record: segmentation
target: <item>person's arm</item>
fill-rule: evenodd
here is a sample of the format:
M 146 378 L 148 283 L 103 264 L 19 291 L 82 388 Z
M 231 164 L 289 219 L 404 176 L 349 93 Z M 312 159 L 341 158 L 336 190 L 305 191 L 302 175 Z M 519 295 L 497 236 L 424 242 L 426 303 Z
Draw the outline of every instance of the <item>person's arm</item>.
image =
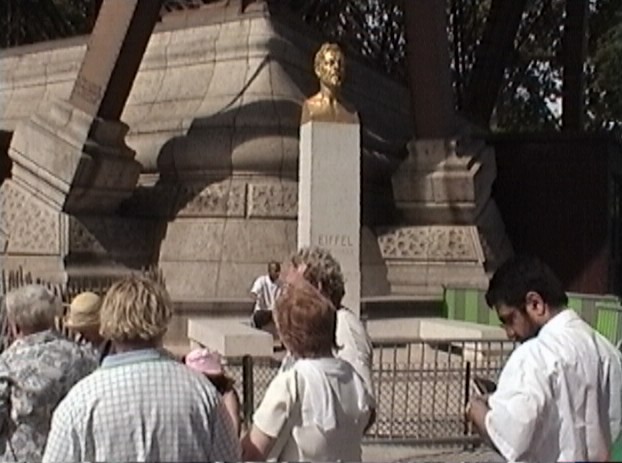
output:
M 338 310 L 335 337 L 338 348 L 336 356 L 350 363 L 356 372 L 363 380 L 371 399 L 375 402 L 374 390 L 372 376 L 373 347 L 370 339 L 361 321 L 351 312 L 347 309 L 343 308 Z
M 262 277 L 258 277 L 254 282 L 249 292 L 249 295 L 252 301 L 256 303 L 258 300 L 261 289 L 262 279 Z
M 240 461 L 241 456 L 241 452 L 238 434 L 236 434 L 233 423 L 223 401 L 219 400 L 217 405 L 214 410 L 214 416 L 215 420 L 213 425 L 213 429 L 210 456 L 209 460 L 215 462 L 227 462 Z
M 276 440 L 275 438 L 269 436 L 257 428 L 257 426 L 253 425 L 248 433 L 244 437 L 241 442 L 242 448 L 242 457 L 243 461 L 266 461 L 269 453 L 273 446 Z
M 552 400 L 550 386 L 545 372 L 535 359 L 529 348 L 524 345 L 516 350 L 506 364 L 500 376 L 497 390 L 489 397 L 487 406 L 485 403 L 476 405 L 471 413 L 476 421 L 476 425 L 484 438 L 488 438 L 495 448 L 509 461 L 521 461 L 531 449 L 533 442 L 539 431 L 538 425 L 542 418 L 548 404 Z
M 239 436 L 240 434 L 240 403 L 236 392 L 233 388 L 223 394 L 222 398 L 224 405 L 232 420 L 234 427 L 236 435 Z
M 478 433 L 482 438 L 485 443 L 496 450 L 494 444 L 491 440 L 486 429 L 486 416 L 490 410 L 490 409 L 487 403 L 487 398 L 482 396 L 473 396 L 467 406 L 466 413 L 467 417 L 472 423 Z
M 254 415 L 251 429 L 242 440 L 242 450 L 244 461 L 265 461 L 273 450 L 277 442 L 283 442 L 279 437 L 291 432 L 287 426 L 291 413 L 292 408 L 296 402 L 297 389 L 296 384 L 296 374 L 294 369 L 278 374 L 271 382 L 260 405 Z M 277 454 L 279 449 L 276 449 Z

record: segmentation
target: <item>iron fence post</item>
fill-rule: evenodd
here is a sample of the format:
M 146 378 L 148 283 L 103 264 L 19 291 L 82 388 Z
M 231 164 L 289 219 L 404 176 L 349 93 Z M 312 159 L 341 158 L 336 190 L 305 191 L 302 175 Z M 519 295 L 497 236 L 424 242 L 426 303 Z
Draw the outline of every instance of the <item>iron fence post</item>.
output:
M 254 409 L 254 389 L 253 366 L 253 358 L 249 354 L 242 357 L 242 376 L 243 398 L 244 421 L 247 426 L 250 426 Z
M 465 403 L 464 401 L 465 411 L 470 399 L 470 391 L 471 369 L 471 362 L 467 360 L 465 371 L 465 380 L 464 388 Z M 469 437 L 469 420 L 464 412 L 464 422 L 463 433 L 465 437 Z M 464 449 L 467 450 L 469 447 L 468 441 L 469 440 L 465 439 Z

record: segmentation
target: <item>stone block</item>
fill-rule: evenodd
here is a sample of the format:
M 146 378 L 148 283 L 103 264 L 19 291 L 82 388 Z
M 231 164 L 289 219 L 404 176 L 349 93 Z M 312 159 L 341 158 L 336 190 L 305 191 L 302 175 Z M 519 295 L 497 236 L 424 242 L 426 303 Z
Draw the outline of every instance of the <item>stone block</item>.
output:
M 241 357 L 247 355 L 251 355 L 254 357 L 271 357 L 273 352 L 273 336 L 265 332 L 240 323 L 230 323 L 226 321 L 209 320 L 211 321 L 188 319 L 188 339 L 210 349 L 218 352 L 225 357 Z
M 378 240 L 382 256 L 388 260 L 404 260 L 425 262 L 432 261 L 442 262 L 447 261 L 480 262 L 484 259 L 480 245 L 476 226 L 411 226 L 409 227 L 381 228 L 378 232 Z
M 247 194 L 248 218 L 277 218 L 296 219 L 298 210 L 298 185 L 294 182 L 271 182 L 269 183 L 249 183 Z
M 224 227 L 224 220 L 214 220 L 188 219 L 174 221 L 168 225 L 165 238 L 162 242 L 160 252 L 160 259 L 167 261 L 207 261 L 218 262 L 221 258 Z
M 360 235 L 361 231 L 360 212 L 361 189 L 360 184 L 360 125 L 353 124 L 325 123 L 312 121 L 303 125 L 300 130 L 300 144 L 298 208 L 298 246 L 313 245 L 328 249 L 340 263 L 346 280 L 346 292 L 343 304 L 359 315 L 360 311 L 361 277 L 360 272 Z
M 434 169 L 448 157 L 455 153 L 456 148 L 456 144 L 454 140 L 440 139 L 423 139 L 411 142 L 408 146 L 409 154 L 409 159 L 419 168 L 426 170 Z
M 200 103 L 205 96 L 211 79 L 214 66 L 212 62 L 204 63 L 199 61 L 193 64 L 175 68 L 171 67 L 167 68 L 161 81 L 158 92 L 152 95 L 161 101 L 182 100 L 194 100 L 195 103 Z
M 215 182 L 206 184 L 202 182 L 180 184 L 175 209 L 177 217 L 244 217 L 246 206 L 246 186 L 242 183 L 234 183 L 230 180 Z
M 254 281 L 258 276 L 266 274 L 267 270 L 267 261 L 262 263 L 246 262 L 222 262 L 220 266 L 219 276 L 217 284 L 216 293 L 219 298 L 238 298 L 243 297 L 246 301 L 246 316 L 250 317 L 253 309 L 254 305 L 249 296 L 250 290 Z M 280 262 L 285 256 L 278 255 L 273 258 Z
M 505 332 L 502 328 L 461 321 L 438 318 L 421 318 L 419 324 L 419 337 L 424 340 L 428 339 L 433 340 L 451 340 L 455 339 L 466 340 L 505 340 L 506 336 Z
M 215 96 L 237 96 L 243 91 L 249 75 L 246 59 L 242 60 L 227 60 L 223 61 L 219 60 L 215 62 L 213 74 L 210 83 L 208 93 Z
M 259 95 L 267 97 L 272 95 L 272 85 L 270 73 L 270 60 L 267 60 L 265 56 L 265 48 L 262 47 L 261 54 L 263 56 L 250 58 L 248 59 L 247 84 L 244 90 L 244 95 Z
M 398 175 L 394 175 L 393 180 L 393 186 L 394 196 L 396 201 L 411 202 L 434 202 L 435 198 L 434 193 L 432 174 L 424 172 L 423 173 L 412 171 L 409 164 L 401 165 L 400 169 L 406 170 Z
M 232 170 L 232 160 L 231 156 L 232 144 L 232 129 L 225 127 L 201 127 L 184 136 L 175 139 L 169 143 L 172 150 L 170 156 L 172 162 L 171 166 L 176 170 L 176 175 L 183 179 L 187 173 L 194 173 L 193 177 L 196 177 L 196 171 L 206 171 L 215 176 L 220 172 L 230 174 Z
M 148 69 L 138 73 L 133 84 L 132 90 L 128 98 L 125 108 L 123 118 L 128 123 L 132 121 L 125 118 L 128 106 L 148 104 L 152 104 L 156 101 L 167 70 L 160 68 Z
M 476 197 L 475 188 L 475 178 L 480 168 L 480 164 L 476 163 L 467 171 L 440 171 L 432 173 L 430 177 L 432 184 L 434 201 L 439 203 L 456 202 L 474 202 Z
M 280 260 L 296 249 L 295 221 L 273 220 L 251 220 L 229 219 L 225 223 L 224 239 L 222 253 L 222 262 L 234 262 L 259 263 L 265 266 L 271 260 Z
M 60 217 L 57 211 L 39 199 L 30 195 L 28 191 L 13 182 L 5 182 L 0 189 L 0 214 L 8 237 L 7 252 L 12 254 L 31 255 L 57 255 L 61 252 Z
M 234 131 L 232 145 L 233 143 L 233 150 L 231 154 L 231 159 L 234 169 L 245 171 L 270 173 L 274 175 L 280 175 L 283 162 L 283 147 L 282 142 L 283 138 L 277 127 L 272 127 L 269 131 L 262 127 L 246 127 Z
M 236 128 L 249 128 L 266 127 L 264 133 L 269 134 L 275 132 L 274 128 L 278 128 L 278 115 L 276 107 L 269 95 L 269 87 L 267 92 L 251 94 L 245 94 L 242 98 L 242 103 L 238 110 L 235 122 Z
M 160 258 L 158 266 L 162 270 L 170 296 L 175 301 L 197 301 L 208 300 L 217 296 L 216 289 L 219 273 L 219 262 L 195 261 L 168 261 Z
M 473 224 L 478 216 L 479 210 L 483 205 L 477 205 L 472 202 L 462 203 L 445 203 L 402 201 L 396 201 L 396 207 L 398 208 L 405 224 L 418 225 L 436 224 L 439 225 L 464 225 Z
M 122 201 L 131 196 L 140 172 L 140 164 L 133 159 L 135 153 L 123 142 L 128 127 L 124 123 L 95 119 L 66 102 L 54 101 L 15 130 L 8 153 L 14 162 L 12 176 L 14 180 L 55 206 L 59 210 L 78 212 L 87 210 L 90 212 L 115 210 Z

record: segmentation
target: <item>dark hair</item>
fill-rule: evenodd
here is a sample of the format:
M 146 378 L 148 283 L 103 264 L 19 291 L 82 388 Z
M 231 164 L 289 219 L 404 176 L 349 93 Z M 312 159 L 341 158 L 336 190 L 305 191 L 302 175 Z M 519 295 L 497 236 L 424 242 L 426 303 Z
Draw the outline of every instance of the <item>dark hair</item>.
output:
M 217 390 L 221 395 L 226 393 L 234 389 L 234 385 L 235 383 L 233 379 L 223 374 L 220 375 L 206 375 L 207 377 L 212 383 Z
M 280 262 L 273 260 L 268 263 L 268 269 L 273 268 L 274 268 L 278 271 L 280 270 L 281 266 Z
M 551 269 L 538 258 L 526 256 L 516 256 L 505 262 L 494 274 L 490 281 L 485 298 L 488 305 L 493 308 L 501 304 L 514 308 L 524 309 L 526 294 L 531 291 L 538 293 L 544 302 L 550 306 L 555 308 L 567 305 L 568 299 L 561 282 Z

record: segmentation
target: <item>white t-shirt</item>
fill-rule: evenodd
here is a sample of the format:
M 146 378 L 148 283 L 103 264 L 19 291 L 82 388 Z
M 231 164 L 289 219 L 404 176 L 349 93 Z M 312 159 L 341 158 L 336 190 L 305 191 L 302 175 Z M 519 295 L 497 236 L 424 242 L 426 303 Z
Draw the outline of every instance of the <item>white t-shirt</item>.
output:
M 335 354 L 340 358 L 350 363 L 363 380 L 371 397 L 374 398 L 374 393 L 371 369 L 372 371 L 373 350 L 371 341 L 368 334 L 359 318 L 352 312 L 344 307 L 337 311 L 336 332 L 336 342 L 339 349 Z
M 350 364 L 363 381 L 372 400 L 375 400 L 372 376 L 373 349 L 371 341 L 368 334 L 359 318 L 347 308 L 343 307 L 337 311 L 336 330 L 336 343 L 340 348 L 334 352 L 335 356 L 344 360 Z M 281 366 L 281 372 L 289 369 L 295 364 L 295 359 L 288 354 L 283 360 Z
M 256 295 L 257 299 L 255 304 L 254 311 L 263 310 L 272 310 L 275 302 L 280 292 L 280 288 L 279 281 L 273 282 L 268 275 L 262 275 L 256 279 L 251 288 L 250 292 Z
M 276 439 L 267 461 L 315 461 L 319 462 L 334 461 L 361 461 L 361 443 L 365 428 L 368 423 L 372 402 L 360 378 L 355 373 L 351 365 L 339 358 L 321 359 L 331 363 L 325 371 L 325 377 L 330 385 L 333 400 L 331 410 L 337 426 L 327 431 L 323 431 L 311 420 L 305 418 L 308 408 L 303 411 L 304 406 L 308 407 L 308 394 L 318 393 L 317 389 L 309 393 L 310 388 L 317 388 L 317 382 L 307 383 L 305 376 L 300 373 L 295 366 L 279 373 L 269 385 L 263 400 L 253 416 L 253 424 L 265 434 Z
M 612 444 L 619 434 L 622 417 L 621 399 L 622 389 L 622 358 L 619 351 L 608 341 L 589 326 L 572 310 L 566 309 L 546 323 L 537 336 L 521 345 L 514 351 L 501 373 L 496 391 L 489 399 L 490 410 L 485 419 L 486 429 L 493 443 L 508 461 L 535 462 L 579 461 L 605 461 Z

